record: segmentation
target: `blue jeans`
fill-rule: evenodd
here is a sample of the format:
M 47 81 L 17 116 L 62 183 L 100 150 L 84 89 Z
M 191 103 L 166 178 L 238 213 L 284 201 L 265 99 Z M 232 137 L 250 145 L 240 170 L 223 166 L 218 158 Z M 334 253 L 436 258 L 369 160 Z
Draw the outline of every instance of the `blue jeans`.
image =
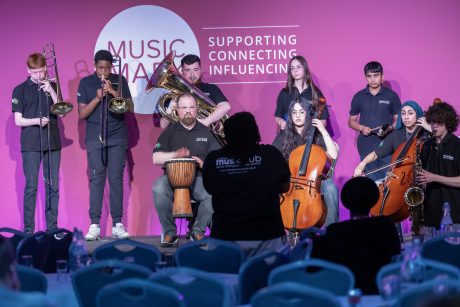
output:
M 175 222 L 172 216 L 173 206 L 173 198 L 174 194 L 166 175 L 161 175 L 154 183 L 152 191 L 153 193 L 154 202 L 160 222 L 162 226 L 162 232 L 164 235 L 175 236 L 177 232 Z M 191 188 L 191 197 L 199 203 L 198 211 L 195 222 L 191 230 L 196 234 L 204 234 L 207 226 L 210 225 L 213 212 L 211 195 L 208 194 L 204 188 L 201 176 L 196 176 Z
M 107 177 L 108 177 L 110 192 L 110 213 L 112 217 L 113 224 L 120 223 L 123 215 L 123 176 L 127 155 L 127 146 L 119 145 L 107 147 L 105 150 L 101 149 L 92 150 L 87 153 L 90 175 L 90 204 L 89 215 L 91 220 L 91 224 L 100 224 L 104 189 Z
M 45 217 L 47 230 L 53 230 L 57 229 L 58 206 L 59 200 L 59 171 L 61 154 L 60 150 L 50 151 L 50 153 L 47 151 L 43 152 L 43 161 L 41 161 L 41 152 L 22 152 L 23 165 L 23 169 L 26 181 L 24 192 L 24 231 L 29 232 L 33 232 L 35 229 L 35 219 L 36 197 L 37 191 L 39 170 L 41 162 L 43 162 L 43 175 L 46 180 L 45 187 L 45 194 L 46 198 L 45 203 Z M 49 159 L 50 161 L 50 168 L 49 165 Z M 51 178 L 51 184 L 49 184 Z
M 326 205 L 327 211 L 326 219 L 324 225 L 326 227 L 331 224 L 339 221 L 339 209 L 338 192 L 338 188 L 334 183 L 332 179 L 329 178 L 322 181 L 321 186 L 321 193 L 324 199 Z

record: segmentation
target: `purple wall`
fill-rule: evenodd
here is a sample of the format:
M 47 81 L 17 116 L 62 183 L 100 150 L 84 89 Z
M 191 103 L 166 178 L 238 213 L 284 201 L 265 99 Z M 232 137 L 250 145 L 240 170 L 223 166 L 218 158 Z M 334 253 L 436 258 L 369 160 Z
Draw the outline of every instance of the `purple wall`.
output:
M 99 34 L 110 19 L 125 9 L 138 5 L 156 5 L 169 10 L 182 17 L 196 36 L 207 81 L 217 82 L 233 106 L 231 113 L 243 110 L 254 112 L 262 132 L 263 142 L 270 143 L 277 132 L 273 117 L 277 95 L 287 77 L 282 73 L 255 75 L 210 75 L 209 67 L 215 63 L 210 56 L 211 52 L 227 49 L 210 46 L 210 37 L 222 36 L 290 34 L 296 37 L 294 49 L 307 58 L 317 84 L 321 89 L 331 107 L 331 132 L 341 151 L 336 173 L 336 181 L 340 187 L 351 175 L 359 157 L 355 148 L 356 133 L 347 127 L 349 105 L 353 94 L 365 86 L 362 68 L 367 61 L 376 60 L 383 64 L 387 82 L 400 96 L 402 101 L 410 99 L 418 102 L 426 109 L 435 96 L 459 106 L 460 96 L 457 87 L 460 62 L 459 18 L 460 2 L 453 0 L 427 1 L 403 1 L 391 0 L 383 2 L 355 1 L 316 1 L 290 0 L 271 5 L 262 0 L 248 1 L 235 0 L 227 7 L 223 1 L 106 1 L 43 1 L 41 7 L 31 5 L 29 1 L 2 1 L 0 5 L 1 36 L 4 40 L 2 51 L 3 73 L 0 97 L 4 104 L 0 128 L 0 156 L 3 162 L 0 178 L 3 212 L 0 217 L 0 225 L 22 229 L 22 195 L 24 186 L 19 141 L 20 129 L 15 126 L 10 104 L 12 89 L 26 78 L 25 60 L 30 53 L 40 50 L 45 43 L 53 42 L 56 46 L 63 96 L 72 103 L 76 103 L 76 91 L 80 78 L 92 72 L 92 59 Z M 151 151 L 161 129 L 153 127 L 151 115 L 137 114 L 132 121 L 131 159 L 125 174 L 125 223 L 133 234 L 158 234 L 160 229 L 151 194 L 152 183 L 161 173 L 161 169 L 151 164 Z M 86 170 L 87 164 L 84 143 L 84 123 L 78 120 L 77 112 L 73 111 L 62 122 L 61 132 L 64 145 L 60 170 L 61 190 L 59 225 L 70 229 L 74 226 L 86 229 L 89 225 L 88 210 L 89 193 Z M 43 211 L 44 190 L 40 187 L 37 204 L 37 229 L 45 229 Z M 104 203 L 103 227 L 111 222 L 108 216 L 108 203 Z M 266 26 L 262 28 L 214 29 L 231 26 Z M 256 63 L 288 63 L 284 60 L 263 60 Z M 174 28 L 175 24 L 164 23 L 164 28 Z M 267 28 L 282 25 L 289 28 Z M 158 29 L 151 29 L 153 38 Z M 127 26 L 136 20 L 126 20 Z M 346 212 L 342 211 L 342 218 L 347 218 Z M 240 50 L 249 48 L 241 45 Z M 247 83 L 256 81 L 264 83 Z

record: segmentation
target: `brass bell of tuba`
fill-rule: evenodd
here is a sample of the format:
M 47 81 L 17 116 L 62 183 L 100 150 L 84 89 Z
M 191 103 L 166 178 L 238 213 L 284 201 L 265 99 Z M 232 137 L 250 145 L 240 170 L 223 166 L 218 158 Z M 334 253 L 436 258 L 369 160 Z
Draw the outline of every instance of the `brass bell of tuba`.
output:
M 175 109 L 169 113 L 165 111 L 167 107 L 165 105 L 173 99 L 175 100 L 181 93 L 188 92 L 193 96 L 197 102 L 198 108 L 198 112 L 197 117 L 201 119 L 206 118 L 214 111 L 217 105 L 204 93 L 195 86 L 185 79 L 174 65 L 175 51 L 172 51 L 165 57 L 153 73 L 145 89 L 145 93 L 149 93 L 155 88 L 163 88 L 170 91 L 159 98 L 158 103 L 158 108 L 162 116 L 173 122 L 178 122 L 179 119 Z M 211 131 L 218 137 L 221 142 L 224 139 L 223 124 L 226 119 L 228 119 L 228 115 L 225 115 L 224 117 L 210 126 Z

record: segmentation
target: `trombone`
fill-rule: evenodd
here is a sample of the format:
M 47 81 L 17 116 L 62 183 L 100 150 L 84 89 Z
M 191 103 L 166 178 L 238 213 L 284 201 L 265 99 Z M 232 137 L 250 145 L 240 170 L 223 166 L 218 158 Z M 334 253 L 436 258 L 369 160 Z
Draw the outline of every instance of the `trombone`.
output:
M 38 82 L 42 83 L 54 81 L 56 85 L 56 103 L 53 103 L 51 107 L 48 109 L 50 93 L 45 92 L 47 111 L 46 117 L 48 120 L 46 127 L 47 138 L 48 162 L 48 167 L 47 172 L 49 178 L 46 178 L 45 172 L 43 172 L 43 179 L 50 187 L 53 183 L 52 179 L 51 150 L 51 146 L 50 142 L 51 138 L 50 133 L 50 127 L 51 123 L 50 113 L 56 115 L 64 115 L 72 111 L 73 105 L 67 102 L 63 101 L 59 80 L 56 57 L 53 43 L 48 43 L 43 48 L 43 56 L 45 60 L 46 70 L 45 77 Z M 43 127 L 42 100 L 39 92 L 39 106 L 40 128 L 39 132 L 40 144 L 40 155 L 41 161 L 44 161 L 44 154 L 42 130 Z M 53 70 L 54 78 L 50 78 L 50 70 Z M 40 85 L 37 91 L 41 90 Z M 48 64 L 52 61 L 52 64 Z
M 49 70 L 53 69 L 54 75 L 54 79 L 48 79 L 48 81 L 55 81 L 56 85 L 56 90 L 57 102 L 52 105 L 50 109 L 50 113 L 57 115 L 65 115 L 73 110 L 73 105 L 70 103 L 64 101 L 62 95 L 61 89 L 58 72 L 58 69 L 54 45 L 53 43 L 47 43 L 43 48 L 43 54 L 45 58 L 47 69 L 47 79 L 49 76 Z M 48 65 L 48 61 L 52 59 L 52 64 Z
M 102 76 L 101 81 L 101 88 L 103 93 L 103 97 L 101 102 L 100 125 L 100 130 L 99 139 L 102 145 L 106 145 L 106 141 L 108 132 L 108 110 L 116 114 L 122 114 L 128 111 L 130 107 L 130 103 L 129 100 L 123 97 L 123 89 L 122 66 L 121 57 L 117 55 L 114 58 L 113 63 L 118 63 L 115 65 L 113 65 L 118 67 L 118 84 L 114 83 L 113 85 L 117 85 L 117 93 L 115 97 L 108 101 L 108 95 L 104 92 L 104 88 L 105 84 L 104 80 L 110 76 Z

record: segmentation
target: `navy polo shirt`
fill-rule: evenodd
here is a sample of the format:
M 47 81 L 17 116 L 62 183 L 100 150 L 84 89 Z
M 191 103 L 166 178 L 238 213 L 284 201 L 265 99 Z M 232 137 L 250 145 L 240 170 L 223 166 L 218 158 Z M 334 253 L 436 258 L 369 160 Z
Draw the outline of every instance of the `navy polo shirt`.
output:
M 39 86 L 28 78 L 27 80 L 14 88 L 12 95 L 12 112 L 17 112 L 21 113 L 23 118 L 30 119 L 40 117 L 40 110 L 42 117 L 47 117 L 49 113 L 50 122 L 47 126 L 43 127 L 36 125 L 24 127 L 21 127 L 21 151 L 40 151 L 40 132 L 42 138 L 43 150 L 48 151 L 48 126 L 50 130 L 50 150 L 57 150 L 61 149 L 59 130 L 57 123 L 57 116 L 48 112 L 53 103 L 54 103 L 51 97 L 46 95 L 41 89 L 39 92 Z M 41 104 L 41 110 L 39 107 Z
M 397 115 L 401 107 L 401 102 L 399 96 L 392 90 L 386 87 L 382 86 L 379 92 L 375 96 L 370 93 L 368 86 L 354 95 L 351 103 L 350 116 L 354 116 L 359 114 L 359 123 L 368 127 L 373 128 L 383 125 L 387 123 L 392 124 L 394 115 Z M 365 136 L 361 134 L 358 136 L 357 145 L 360 156 L 364 156 L 373 151 L 382 140 L 377 135 L 373 134 Z
M 209 152 L 220 148 L 221 147 L 213 133 L 209 129 L 209 128 L 197 121 L 193 128 L 189 130 L 184 127 L 180 122 L 173 124 L 164 131 L 160 135 L 153 151 L 154 152 L 171 152 L 183 147 L 187 148 L 190 152 L 190 156 L 194 156 L 198 157 L 204 161 L 205 158 Z
M 311 86 L 308 86 L 301 94 L 297 88 L 298 87 L 293 87 L 290 92 L 285 88 L 282 89 L 279 94 L 277 100 L 277 104 L 275 112 L 275 117 L 282 118 L 287 121 L 289 108 L 292 101 L 301 98 L 311 102 L 312 100 L 312 91 Z M 330 114 L 325 107 L 319 119 L 328 119 Z M 318 98 L 324 97 L 320 89 L 316 87 Z
M 118 114 L 108 111 L 107 126 L 108 130 L 106 142 L 107 142 L 107 146 L 124 145 L 128 146 L 128 131 L 124 121 L 124 114 Z M 101 116 L 101 108 L 102 102 L 100 102 L 86 120 L 86 143 L 88 150 L 96 149 L 101 147 L 99 136 L 101 132 L 100 124 Z M 77 99 L 78 103 L 88 104 L 91 100 L 95 98 L 97 90 L 101 88 L 101 80 L 95 73 L 82 79 L 81 80 L 78 88 Z M 131 98 L 131 94 L 126 79 L 122 76 L 122 82 L 123 86 L 122 91 L 123 98 Z M 111 74 L 109 78 L 115 91 L 117 91 L 119 79 L 117 74 Z M 107 96 L 108 102 L 114 97 L 109 94 Z

